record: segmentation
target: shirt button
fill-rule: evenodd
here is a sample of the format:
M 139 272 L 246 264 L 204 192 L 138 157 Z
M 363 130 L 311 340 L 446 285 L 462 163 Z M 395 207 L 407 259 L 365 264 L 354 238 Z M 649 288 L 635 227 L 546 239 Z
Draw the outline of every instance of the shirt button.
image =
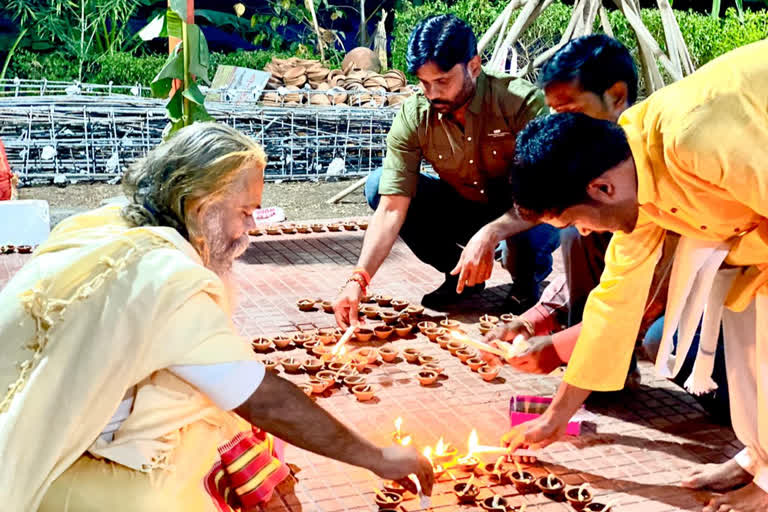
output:
M 671 208 L 671 212 L 674 213 L 678 212 L 677 211 L 677 208 Z
M 495 150 L 492 151 L 493 155 L 496 155 L 497 153 L 497 151 Z
M 707 226 L 703 225 L 699 228 L 702 230 L 706 230 L 707 228 Z
M 742 230 L 741 229 L 737 227 L 738 228 L 734 228 L 734 232 L 738 233 Z
M 469 164 L 473 164 L 474 162 L 474 160 L 470 159 L 469 162 Z
M 468 142 L 469 141 L 473 140 L 472 139 L 471 135 L 470 137 L 467 137 Z
M 442 159 L 444 157 L 442 155 L 438 155 L 439 159 Z
M 476 181 L 474 181 L 473 184 L 476 185 L 479 183 Z
M 485 191 L 484 190 L 480 190 L 481 195 L 482 194 L 485 194 Z

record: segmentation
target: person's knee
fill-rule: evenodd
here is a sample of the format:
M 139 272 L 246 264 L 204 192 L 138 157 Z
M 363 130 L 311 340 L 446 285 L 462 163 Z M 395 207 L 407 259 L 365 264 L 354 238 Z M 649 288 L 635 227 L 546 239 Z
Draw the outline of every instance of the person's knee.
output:
M 374 210 L 376 209 L 380 201 L 379 184 L 382 172 L 382 168 L 377 168 L 369 174 L 366 180 L 364 188 L 364 195 L 369 206 Z

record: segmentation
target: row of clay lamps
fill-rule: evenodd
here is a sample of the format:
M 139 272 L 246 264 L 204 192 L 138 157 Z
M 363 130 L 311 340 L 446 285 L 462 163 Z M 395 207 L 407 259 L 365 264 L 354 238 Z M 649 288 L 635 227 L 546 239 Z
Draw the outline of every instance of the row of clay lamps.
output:
M 431 321 L 423 321 L 418 324 L 419 330 L 432 342 L 438 343 L 441 348 L 449 351 L 451 355 L 456 357 L 463 363 L 470 367 L 473 372 L 477 372 L 485 381 L 490 382 L 495 379 L 500 371 L 500 367 L 488 365 L 485 361 L 480 358 L 476 350 L 470 348 L 465 344 L 455 339 L 450 332 L 455 331 L 460 331 L 460 324 L 456 320 L 444 319 L 438 324 Z
M 2 245 L 0 248 L 0 254 L 10 254 L 18 252 L 20 254 L 28 254 L 33 253 L 34 247 L 30 245 L 21 245 L 17 246 L 13 245 Z
M 339 232 L 343 230 L 349 231 L 362 230 L 366 230 L 368 226 L 368 221 L 349 221 L 341 223 L 332 223 L 324 224 L 320 223 L 310 224 L 285 224 L 271 225 L 264 228 L 256 228 L 249 231 L 249 235 L 254 236 L 259 236 L 265 233 L 269 235 L 292 234 L 302 234 L 326 232 Z

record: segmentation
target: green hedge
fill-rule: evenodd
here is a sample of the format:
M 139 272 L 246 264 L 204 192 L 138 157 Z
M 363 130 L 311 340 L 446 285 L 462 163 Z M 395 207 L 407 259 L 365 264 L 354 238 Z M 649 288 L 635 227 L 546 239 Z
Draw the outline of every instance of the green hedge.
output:
M 746 11 L 743 23 L 739 20 L 735 9 L 728 9 L 724 17 L 717 19 L 691 11 L 674 11 L 696 67 L 730 50 L 768 37 L 768 11 Z M 452 13 L 468 21 L 480 39 L 503 9 L 507 2 L 496 0 L 459 0 L 455 2 L 432 0 L 417 6 L 407 3 L 404 9 L 395 13 L 394 39 L 392 44 L 393 66 L 405 70 L 406 66 L 405 52 L 411 29 L 422 19 L 433 14 Z M 557 1 L 535 21 L 522 37 L 523 44 L 534 51 L 538 48 L 547 47 L 559 40 L 570 19 L 572 7 Z M 615 36 L 636 53 L 636 40 L 632 31 L 623 15 L 615 9 L 608 13 Z M 644 22 L 659 43 L 664 49 L 665 43 L 659 9 L 642 9 L 642 17 Z

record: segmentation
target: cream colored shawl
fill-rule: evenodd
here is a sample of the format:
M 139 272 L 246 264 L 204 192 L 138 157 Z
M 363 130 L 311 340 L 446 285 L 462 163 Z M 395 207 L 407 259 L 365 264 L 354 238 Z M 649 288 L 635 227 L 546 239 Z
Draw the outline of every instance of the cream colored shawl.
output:
M 245 340 L 234 343 L 233 327 L 193 317 L 183 325 L 169 326 L 167 319 L 187 301 L 205 294 L 228 313 L 227 296 L 219 278 L 202 265 L 193 248 L 174 230 L 166 228 L 129 228 L 120 217 L 118 207 L 107 207 L 65 220 L 0 293 L 0 469 L 0 500 L 3 510 L 34 511 L 49 485 L 92 445 L 116 409 L 126 391 L 161 369 L 180 364 L 210 364 L 254 358 Z M 146 445 L 146 454 L 129 454 L 138 461 L 157 461 L 169 447 Z M 200 408 L 211 407 L 202 401 L 189 411 L 188 418 L 200 417 Z M 175 336 L 161 336 L 172 331 Z

